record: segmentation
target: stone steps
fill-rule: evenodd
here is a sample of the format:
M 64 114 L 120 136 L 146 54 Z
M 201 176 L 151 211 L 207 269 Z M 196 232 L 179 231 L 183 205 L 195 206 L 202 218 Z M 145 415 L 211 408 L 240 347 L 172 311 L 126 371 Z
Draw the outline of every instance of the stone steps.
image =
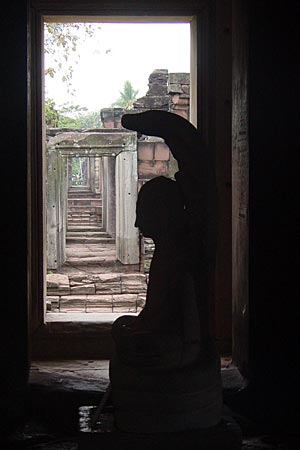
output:
M 104 232 L 103 228 L 101 226 L 93 225 L 87 225 L 89 226 L 82 225 L 78 225 L 74 224 L 76 225 L 70 226 L 68 228 L 68 232 Z
M 75 222 L 80 222 L 81 220 L 86 222 L 87 221 L 91 220 L 95 220 L 99 222 L 99 216 L 94 214 L 75 214 L 77 213 L 68 215 L 68 219 L 71 220 L 73 220 Z
M 70 243 L 77 244 L 81 243 L 86 244 L 94 243 L 101 244 L 106 244 L 115 243 L 115 239 L 111 237 L 91 236 L 87 236 L 83 234 L 79 236 L 70 236 L 67 234 L 66 240 L 67 244 L 72 244 Z
M 76 227 L 80 225 L 83 229 L 92 226 L 101 228 L 101 221 L 95 219 L 91 219 L 89 220 L 69 220 L 68 223 L 68 230 L 70 226 L 71 227 Z
M 91 220 L 95 220 L 99 222 L 99 216 L 95 215 L 69 215 L 68 218 L 74 222 L 80 222 L 81 220 L 86 222 L 87 221 Z
M 95 206 L 77 205 L 71 205 L 73 206 L 68 206 L 68 211 L 72 212 L 85 212 L 89 211 L 96 212 L 100 209 L 101 211 L 102 207 L 100 206 Z
M 81 273 L 72 275 L 60 274 L 47 274 L 47 312 L 139 312 L 144 306 L 146 298 L 147 282 L 147 276 L 141 273 L 132 273 L 128 274 L 120 273 L 93 274 Z
M 108 239 L 110 240 L 107 242 L 110 242 L 111 237 L 109 234 L 94 227 L 96 229 L 92 230 L 84 230 L 80 229 L 79 231 L 74 229 L 72 230 L 68 229 L 67 236 L 68 239 L 81 237 L 84 238 L 100 238 L 105 240 Z
M 93 192 L 87 187 L 70 187 L 68 194 L 68 224 L 67 243 L 97 243 L 102 244 L 111 242 L 111 240 L 98 235 L 87 235 L 84 228 L 91 227 L 101 227 L 102 223 L 102 196 Z M 70 234 L 70 231 L 78 231 L 77 235 Z M 81 227 L 76 230 L 69 230 L 74 227 Z M 94 229 L 90 229 L 87 231 L 99 231 Z
M 85 188 L 69 188 L 68 194 L 68 198 L 79 197 L 88 197 L 86 196 L 97 198 L 101 198 L 101 194 L 99 193 L 92 192 L 89 188 L 83 189 Z
M 82 313 L 139 313 L 144 307 L 146 298 L 146 294 L 112 294 L 96 295 L 90 294 L 92 295 L 71 295 L 59 296 L 47 295 L 46 300 L 46 311 L 53 313 L 75 313 L 73 312 Z
M 68 206 L 81 206 L 79 205 L 88 206 L 101 206 L 102 204 L 102 199 L 98 198 L 82 197 L 75 197 L 73 198 L 68 198 Z
M 115 239 L 113 238 L 99 227 L 94 226 L 90 226 L 88 230 L 80 220 L 80 226 L 71 226 L 70 222 L 68 222 L 68 229 L 66 239 L 67 244 L 81 244 L 79 243 L 86 244 L 90 243 L 105 244 L 111 244 L 115 243 Z
M 92 226 L 100 228 L 102 224 L 102 215 L 90 214 L 83 213 L 85 214 L 71 213 L 73 214 L 68 214 L 68 229 L 70 229 L 70 227 L 81 227 L 79 230 L 83 232 L 86 228 Z

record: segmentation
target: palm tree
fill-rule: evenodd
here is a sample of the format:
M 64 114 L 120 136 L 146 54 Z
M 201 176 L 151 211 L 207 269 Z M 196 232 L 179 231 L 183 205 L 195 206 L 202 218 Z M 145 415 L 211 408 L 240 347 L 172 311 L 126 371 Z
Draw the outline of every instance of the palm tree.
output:
M 134 89 L 130 81 L 126 80 L 124 84 L 123 91 L 121 92 L 120 90 L 120 97 L 117 101 L 112 104 L 113 107 L 120 107 L 126 110 L 129 110 L 133 108 L 133 104 L 136 99 L 137 95 L 139 91 Z

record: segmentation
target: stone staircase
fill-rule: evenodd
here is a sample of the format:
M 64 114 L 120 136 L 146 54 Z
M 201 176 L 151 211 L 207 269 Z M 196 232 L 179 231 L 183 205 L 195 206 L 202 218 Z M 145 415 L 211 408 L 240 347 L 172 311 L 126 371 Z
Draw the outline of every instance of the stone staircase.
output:
M 100 194 L 96 194 L 86 187 L 70 187 L 68 195 L 68 221 L 66 241 L 67 245 L 72 243 L 77 244 L 101 244 L 114 243 L 114 239 L 102 229 L 102 199 Z
M 53 313 L 129 313 L 139 313 L 145 304 L 148 276 L 139 272 L 139 267 L 124 266 L 116 260 L 115 240 L 102 228 L 102 203 L 101 196 L 93 193 L 89 189 L 82 187 L 70 188 L 68 199 L 68 221 L 66 241 L 67 260 L 57 273 L 47 273 L 47 286 L 46 311 Z

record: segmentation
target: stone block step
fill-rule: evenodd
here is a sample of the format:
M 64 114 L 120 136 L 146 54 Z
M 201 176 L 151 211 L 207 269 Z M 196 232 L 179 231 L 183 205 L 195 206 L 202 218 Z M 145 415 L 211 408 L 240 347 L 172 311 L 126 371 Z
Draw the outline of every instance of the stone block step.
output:
M 69 188 L 68 195 L 68 197 L 72 197 L 77 196 L 75 197 L 83 196 L 87 196 L 97 198 L 101 198 L 101 193 L 97 193 L 93 192 L 89 189 L 79 188 Z
M 80 213 L 75 213 L 71 214 L 68 214 L 68 217 L 74 219 L 78 220 L 83 219 L 83 220 L 87 219 L 96 218 L 100 217 L 96 214 Z
M 68 198 L 68 206 L 81 205 L 98 206 L 102 204 L 102 200 L 101 199 L 93 198 L 87 198 L 85 197 L 79 198 L 75 197 L 77 198 Z
M 68 232 L 90 232 L 103 232 L 105 231 L 100 225 L 96 226 L 92 225 L 84 226 L 79 225 L 75 225 L 73 226 L 69 226 L 68 228 Z
M 68 224 L 67 228 L 70 229 L 68 228 L 76 226 L 75 227 L 79 225 L 82 227 L 82 231 L 88 227 L 92 226 L 101 228 L 101 222 L 97 221 L 85 221 L 75 222 L 69 221 Z
M 80 236 L 76 236 L 68 237 L 68 234 L 66 240 L 67 244 L 75 243 L 73 244 L 80 243 L 89 244 L 93 243 L 102 244 L 110 244 L 115 243 L 115 239 L 111 238 L 101 237 L 92 237 Z
M 68 217 L 68 223 L 73 222 L 74 225 L 83 225 L 85 224 L 81 222 L 83 222 L 87 223 L 91 222 L 96 226 L 100 226 L 102 221 L 102 217 L 98 216 L 94 216 L 96 217 L 84 217 L 86 218 L 78 217 Z
M 99 221 L 95 221 L 79 222 L 70 222 L 72 221 L 68 222 L 68 228 L 71 227 L 73 227 L 79 225 L 83 227 L 84 228 L 86 228 L 90 226 L 101 227 L 101 223 Z
M 123 312 L 121 313 L 129 312 L 136 313 L 141 311 L 145 304 L 145 294 L 77 294 L 72 295 L 47 295 L 47 312 L 84 312 L 88 313 L 95 312 Z
M 80 217 L 84 217 L 93 216 L 95 217 L 100 215 L 93 211 L 89 211 L 85 209 L 86 210 L 78 211 L 69 211 L 68 214 L 69 216 Z
M 101 197 L 101 194 L 99 193 L 93 192 L 90 190 L 85 190 L 87 191 L 81 190 L 76 190 L 78 189 L 71 190 L 69 189 L 68 193 L 68 197 L 80 197 L 86 195 L 84 196 L 95 197 Z
M 68 208 L 69 211 L 74 211 L 89 210 L 95 210 L 95 212 L 98 208 L 102 208 L 103 207 L 99 204 L 100 205 L 88 205 L 81 204 L 77 205 L 69 205 Z
M 69 229 L 67 233 L 67 238 L 80 236 L 83 237 L 94 237 L 111 238 L 111 236 L 107 233 L 104 231 L 99 231 L 99 229 L 95 230 L 85 230 L 87 229 L 71 230 Z

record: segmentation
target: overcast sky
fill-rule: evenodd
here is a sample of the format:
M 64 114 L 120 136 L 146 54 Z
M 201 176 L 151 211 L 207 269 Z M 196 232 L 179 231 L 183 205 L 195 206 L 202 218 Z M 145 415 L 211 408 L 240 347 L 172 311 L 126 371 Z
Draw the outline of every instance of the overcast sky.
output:
M 91 112 L 110 106 L 119 96 L 119 92 L 123 87 L 125 81 L 129 80 L 135 89 L 139 90 L 138 97 L 144 96 L 148 88 L 148 78 L 151 72 L 156 69 L 167 69 L 171 72 L 190 72 L 190 31 L 189 24 L 107 24 L 100 24 L 100 29 L 93 38 L 80 45 L 78 50 L 80 54 L 79 64 L 75 66 L 72 85 L 76 92 L 75 97 L 67 93 L 67 87 L 57 76 L 53 79 L 46 77 L 46 95 L 54 100 L 58 106 L 68 102 L 87 107 Z M 45 60 L 46 68 L 49 61 Z

